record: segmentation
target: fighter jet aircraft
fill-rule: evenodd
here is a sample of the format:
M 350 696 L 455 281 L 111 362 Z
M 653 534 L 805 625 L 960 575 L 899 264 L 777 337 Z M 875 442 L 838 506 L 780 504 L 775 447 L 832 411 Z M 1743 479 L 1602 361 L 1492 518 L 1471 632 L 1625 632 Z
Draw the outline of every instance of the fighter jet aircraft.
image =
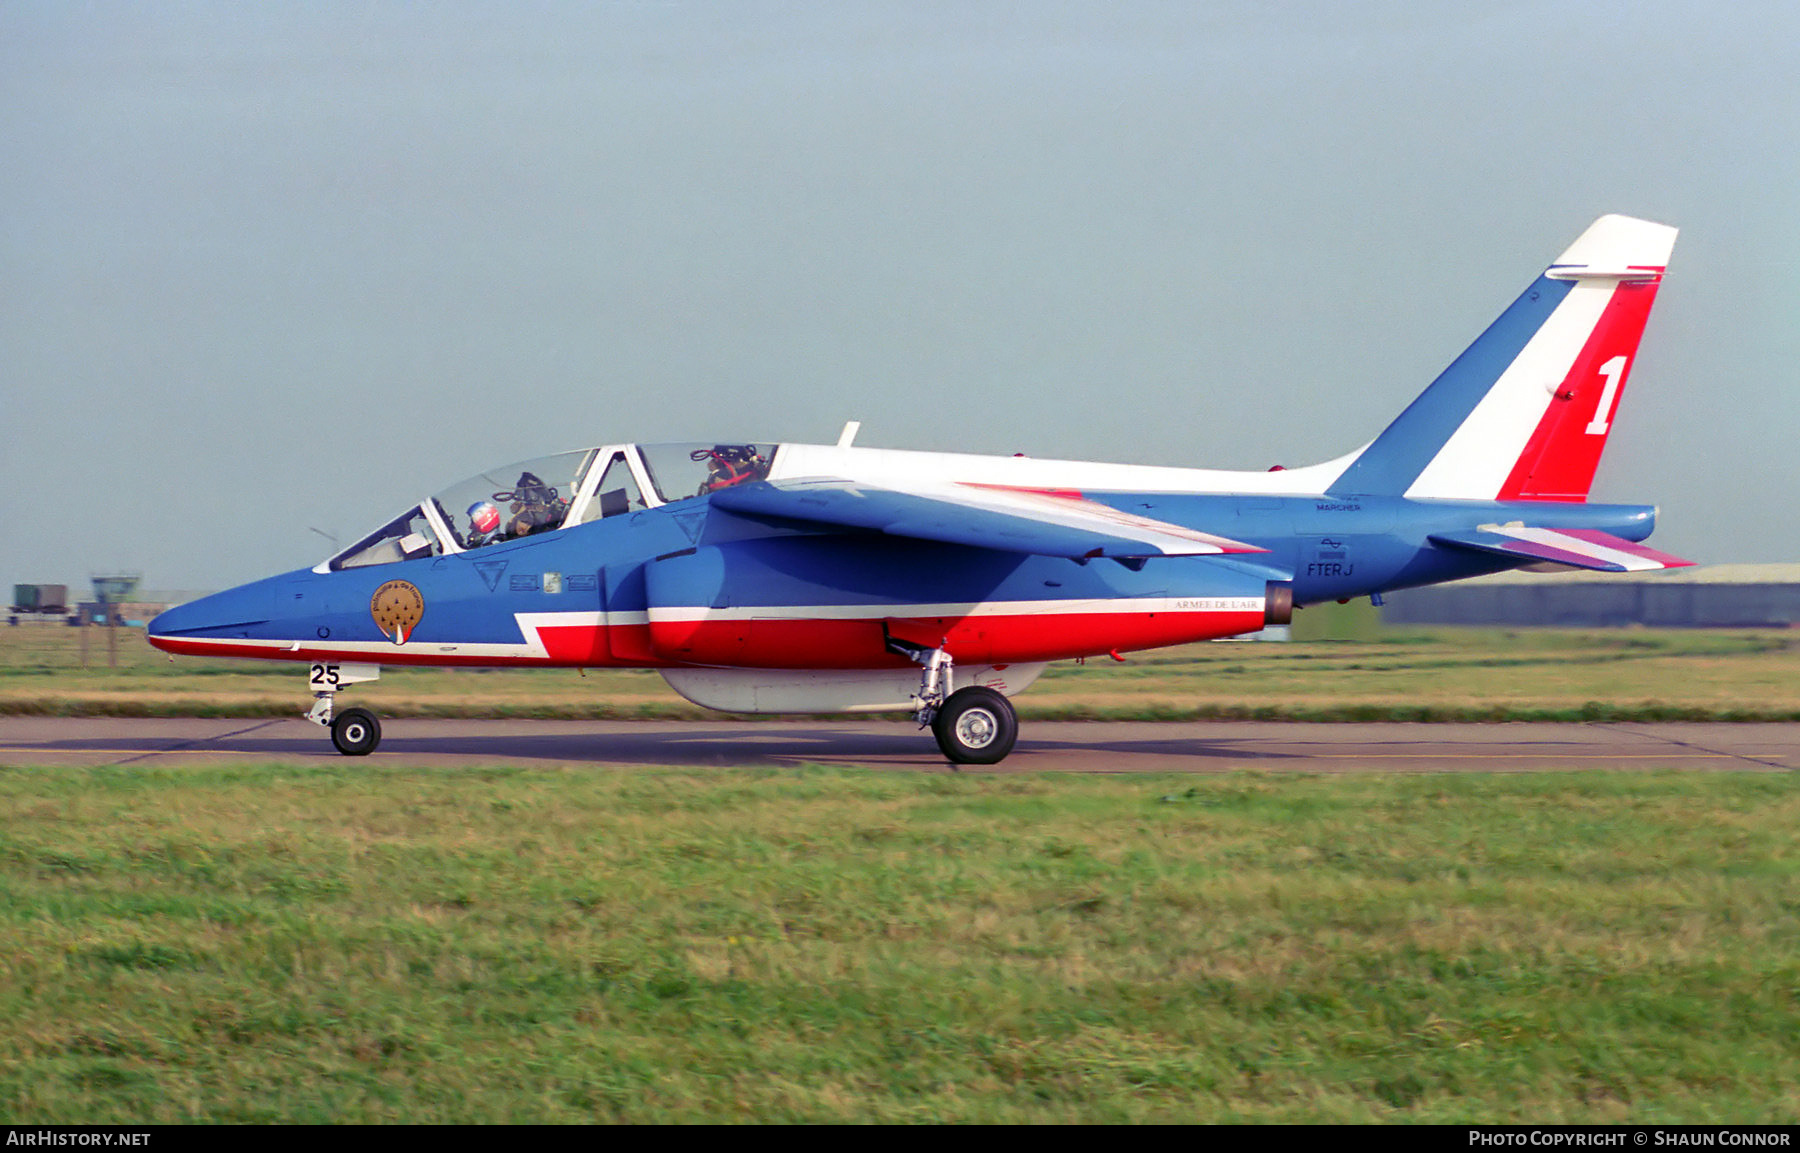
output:
M 833 446 L 723 439 L 689 444 L 608 444 L 497 468 L 427 497 L 326 561 L 172 608 L 150 624 L 150 643 L 171 653 L 293 661 L 308 666 L 311 712 L 344 755 L 368 755 L 380 743 L 380 721 L 366 708 L 335 709 L 335 694 L 391 665 L 656 668 L 682 697 L 714 709 L 750 713 L 911 712 L 953 763 L 997 763 L 1013 748 L 1019 726 L 1009 697 L 1029 687 L 1049 662 L 1227 637 L 1289 621 L 1293 608 L 1524 567 L 1638 571 L 1691 563 L 1644 546 L 1656 509 L 1586 501 L 1677 233 L 1673 227 L 1612 215 L 1595 222 L 1373 442 L 1310 468 L 1246 472 L 858 448 L 854 422 Z

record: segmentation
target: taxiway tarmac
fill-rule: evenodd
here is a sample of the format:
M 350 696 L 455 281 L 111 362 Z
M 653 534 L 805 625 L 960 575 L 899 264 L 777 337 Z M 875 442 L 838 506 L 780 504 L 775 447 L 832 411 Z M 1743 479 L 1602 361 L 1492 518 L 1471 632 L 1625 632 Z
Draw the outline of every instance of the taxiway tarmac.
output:
M 1632 770 L 1774 771 L 1800 768 L 1800 724 L 1386 724 L 1317 724 L 1269 722 L 1127 723 L 1027 721 L 1015 752 L 998 766 L 963 766 L 972 772 L 1223 772 L 1246 769 L 1312 772 L 1415 772 Z M 381 748 L 363 765 L 454 766 L 502 763 L 529 766 L 777 766 L 819 763 L 899 770 L 947 771 L 929 734 L 907 721 L 746 721 L 654 722 L 387 719 Z M 0 765 L 184 765 L 229 762 L 308 763 L 342 760 L 320 727 L 299 719 L 165 719 L 0 717 Z

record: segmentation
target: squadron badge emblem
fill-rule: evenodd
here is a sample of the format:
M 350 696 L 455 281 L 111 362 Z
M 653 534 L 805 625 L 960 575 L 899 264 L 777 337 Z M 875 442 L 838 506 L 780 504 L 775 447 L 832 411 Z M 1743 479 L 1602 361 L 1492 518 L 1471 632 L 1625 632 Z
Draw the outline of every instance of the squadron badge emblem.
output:
M 416 586 L 404 580 L 394 580 L 381 585 L 374 593 L 370 606 L 371 616 L 385 634 L 391 637 L 397 646 L 405 643 L 422 617 L 424 609 L 423 597 Z

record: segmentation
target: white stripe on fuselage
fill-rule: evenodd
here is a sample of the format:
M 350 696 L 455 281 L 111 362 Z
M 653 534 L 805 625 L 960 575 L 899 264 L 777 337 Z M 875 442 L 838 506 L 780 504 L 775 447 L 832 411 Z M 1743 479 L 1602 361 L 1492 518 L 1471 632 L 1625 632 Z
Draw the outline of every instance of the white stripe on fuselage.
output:
M 1032 600 L 968 603 L 906 603 L 827 605 L 775 605 L 716 608 L 701 606 L 652 607 L 647 615 L 650 622 L 661 623 L 761 620 L 878 620 L 916 618 L 967 618 L 1031 616 L 1050 617 L 1079 614 L 1233 613 L 1264 611 L 1266 601 L 1260 597 L 1140 597 L 1066 600 Z

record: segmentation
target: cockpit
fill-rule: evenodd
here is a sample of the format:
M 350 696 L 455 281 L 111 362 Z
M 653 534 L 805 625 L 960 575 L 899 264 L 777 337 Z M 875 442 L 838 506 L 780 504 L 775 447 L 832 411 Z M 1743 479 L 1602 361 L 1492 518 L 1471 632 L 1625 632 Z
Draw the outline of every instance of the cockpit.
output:
M 315 571 L 326 572 L 465 552 L 688 499 L 767 477 L 780 446 L 772 444 L 738 443 L 677 443 L 673 444 L 605 446 L 542 457 L 483 472 L 429 497 L 318 566 Z

